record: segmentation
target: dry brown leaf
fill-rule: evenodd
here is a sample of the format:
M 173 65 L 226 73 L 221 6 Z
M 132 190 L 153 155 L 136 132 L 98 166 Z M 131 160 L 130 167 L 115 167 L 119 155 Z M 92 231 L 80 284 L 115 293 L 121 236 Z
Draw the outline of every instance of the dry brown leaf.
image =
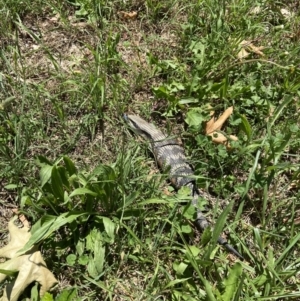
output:
M 213 132 L 215 133 L 211 133 L 207 135 L 211 136 L 213 141 L 219 144 L 223 144 L 228 141 L 227 137 L 223 134 L 219 132 Z M 230 140 L 232 140 L 237 141 L 238 139 L 237 137 L 233 135 L 229 135 Z
M 137 17 L 137 13 L 136 11 L 130 12 L 129 12 L 122 11 L 118 12 L 118 14 L 121 19 L 128 20 L 135 20 Z
M 1 264 L 0 265 L 0 270 L 19 271 L 17 278 L 6 286 L 2 297 L 0 301 L 17 301 L 19 297 L 28 285 L 35 281 L 39 282 L 41 286 L 40 291 L 40 296 L 43 296 L 57 281 L 51 271 L 49 271 L 42 257 L 41 253 L 34 248 L 25 255 L 18 256 L 17 253 L 27 243 L 31 236 L 30 230 L 28 221 L 22 228 L 18 228 L 14 223 L 17 218 L 16 216 L 10 220 L 8 227 L 10 236 L 10 240 L 9 244 L 0 250 L 0 257 L 10 258 L 9 260 Z M 0 282 L 4 281 L 8 276 L 0 273 Z
M 261 56 L 264 56 L 264 53 L 260 50 L 262 50 L 266 47 L 262 46 L 257 47 L 251 43 L 249 46 L 252 52 Z
M 230 107 L 224 111 L 224 113 L 216 120 L 213 116 L 211 120 L 207 122 L 205 131 L 206 135 L 210 136 L 212 137 L 212 141 L 219 144 L 223 144 L 230 148 L 230 144 L 226 136 L 220 132 L 219 132 L 224 123 L 229 117 L 231 115 L 233 111 L 233 107 Z M 231 135 L 229 135 L 230 140 L 238 141 L 237 140 L 239 139 L 235 136 Z M 215 114 L 212 110 L 211 115 Z
M 225 110 L 221 116 L 215 121 L 215 120 L 214 116 L 207 124 L 208 125 L 209 123 L 209 128 L 207 125 L 206 128 L 206 134 L 208 134 L 212 133 L 217 130 L 220 130 L 224 123 L 229 117 L 232 113 L 233 111 L 233 107 L 229 107 L 229 108 Z
M 248 52 L 243 48 L 239 51 L 239 52 L 237 56 L 239 58 L 237 59 L 242 59 L 247 57 L 251 54 Z
M 212 118 L 206 123 L 206 127 L 205 132 L 206 134 L 210 133 L 214 125 L 215 120 L 214 113 L 215 113 L 214 111 L 210 111 L 210 115 Z M 210 105 L 209 108 L 210 110 Z
M 256 47 L 251 41 L 243 40 L 239 45 L 241 49 L 237 55 L 238 58 L 241 59 L 245 58 L 245 57 L 249 56 L 250 52 L 251 52 L 263 57 L 264 55 L 264 53 L 260 50 L 262 50 L 266 47 L 262 46 Z

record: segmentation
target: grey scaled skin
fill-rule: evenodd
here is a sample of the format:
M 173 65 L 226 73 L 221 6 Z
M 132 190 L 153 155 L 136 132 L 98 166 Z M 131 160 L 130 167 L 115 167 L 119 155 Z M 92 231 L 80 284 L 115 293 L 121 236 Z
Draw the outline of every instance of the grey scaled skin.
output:
M 124 115 L 124 117 L 131 129 L 137 134 L 142 136 L 151 142 L 153 152 L 160 168 L 164 170 L 169 168 L 169 177 L 172 184 L 177 190 L 182 187 L 185 186 L 189 188 L 191 192 L 192 199 L 192 203 L 197 209 L 197 217 L 194 223 L 198 229 L 202 231 L 209 226 L 209 224 L 206 218 L 198 208 L 198 199 L 200 195 L 199 190 L 197 189 L 195 181 L 193 177 L 194 173 L 185 156 L 183 148 L 173 139 L 170 139 L 153 125 L 147 122 L 138 116 L 134 115 Z M 224 246 L 228 251 L 232 253 L 237 257 L 242 260 L 244 259 L 242 255 L 229 244 L 226 239 L 219 237 L 217 241 L 220 245 Z

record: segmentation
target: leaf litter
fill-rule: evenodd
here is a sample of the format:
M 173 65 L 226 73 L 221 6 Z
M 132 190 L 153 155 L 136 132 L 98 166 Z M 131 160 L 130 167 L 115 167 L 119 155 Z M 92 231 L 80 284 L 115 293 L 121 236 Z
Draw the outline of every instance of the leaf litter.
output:
M 0 301 L 17 301 L 19 297 L 26 288 L 27 286 L 36 281 L 40 284 L 40 296 L 42 296 L 52 287 L 58 282 L 52 272 L 48 269 L 40 251 L 35 246 L 24 255 L 19 256 L 18 251 L 22 249 L 31 237 L 30 226 L 26 218 L 22 215 L 20 219 L 22 227 L 18 227 L 15 223 L 19 217 L 15 216 L 8 222 L 8 228 L 10 236 L 10 240 L 8 244 L 0 250 L 0 257 L 10 259 L 0 264 L 0 282 L 3 282 L 8 276 L 15 272 L 18 272 L 17 277 L 5 286 L 3 295 Z
M 240 50 L 237 55 L 238 59 L 243 59 L 249 56 L 251 52 L 252 53 L 256 54 L 259 56 L 263 57 L 265 56 L 263 52 L 261 51 L 266 47 L 262 46 L 255 46 L 252 41 L 243 40 L 243 41 L 239 43 Z
M 212 141 L 218 144 L 223 144 L 230 148 L 230 144 L 227 136 L 220 132 L 221 129 L 226 120 L 229 118 L 233 111 L 233 107 L 229 107 L 229 108 L 225 110 L 221 116 L 217 119 L 214 116 L 214 111 L 211 111 L 210 115 L 213 117 L 206 123 L 206 127 L 205 131 L 206 135 L 208 135 L 212 137 Z M 233 135 L 229 135 L 229 140 L 237 141 L 238 139 L 237 137 Z

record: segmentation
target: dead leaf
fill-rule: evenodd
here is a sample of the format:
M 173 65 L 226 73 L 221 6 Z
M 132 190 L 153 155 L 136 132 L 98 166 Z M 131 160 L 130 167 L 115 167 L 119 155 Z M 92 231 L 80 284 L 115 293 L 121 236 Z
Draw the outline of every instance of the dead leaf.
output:
M 239 58 L 237 59 L 242 59 L 247 57 L 251 54 L 248 52 L 243 48 L 239 51 L 239 52 L 237 56 Z
M 118 13 L 119 17 L 124 20 L 135 20 L 137 17 L 137 13 L 136 11 L 130 12 L 121 11 L 119 12 Z
M 57 281 L 51 271 L 49 271 L 40 252 L 34 248 L 24 255 L 18 256 L 17 253 L 27 243 L 31 236 L 29 224 L 26 218 L 23 217 L 23 228 L 18 228 L 14 223 L 17 218 L 17 215 L 10 220 L 8 227 L 10 236 L 10 240 L 9 244 L 0 250 L 0 257 L 10 258 L 5 262 L 0 264 L 0 270 L 18 271 L 17 279 L 5 286 L 3 295 L 0 301 L 17 301 L 19 297 L 28 285 L 35 281 L 39 282 L 41 286 L 40 291 L 40 296 L 43 296 Z M 8 275 L 0 273 L 0 282 L 4 281 Z
M 219 144 L 223 144 L 230 148 L 230 144 L 227 137 L 223 134 L 219 132 L 224 123 L 229 117 L 232 113 L 233 111 L 233 107 L 229 107 L 229 108 L 225 110 L 223 114 L 216 120 L 213 116 L 211 120 L 207 122 L 205 131 L 206 135 L 210 136 L 212 137 L 212 141 Z M 235 136 L 231 135 L 229 135 L 229 139 L 232 140 L 236 141 L 239 139 Z M 214 112 L 212 110 L 211 115 L 214 115 Z
M 208 135 L 212 137 L 212 140 L 216 143 L 221 144 L 225 144 L 225 141 L 226 143 L 228 139 L 227 138 L 225 135 L 219 132 L 215 132 L 208 134 Z M 233 135 L 229 135 L 230 140 L 237 141 L 238 139 L 237 137 Z
M 250 55 L 251 52 L 263 57 L 264 55 L 264 53 L 260 50 L 262 50 L 266 47 L 262 46 L 256 47 L 251 41 L 243 40 L 239 45 L 241 49 L 240 50 L 237 55 L 238 58 L 241 59 L 242 59 Z
M 251 52 L 252 52 L 260 56 L 264 56 L 264 53 L 260 50 L 262 50 L 266 47 L 262 46 L 257 47 L 251 43 L 249 46 L 251 50 Z
M 224 123 L 229 117 L 232 113 L 233 111 L 233 107 L 229 107 L 229 108 L 225 110 L 223 114 L 215 121 L 215 120 L 214 116 L 207 124 L 208 125 L 209 123 L 209 128 L 207 125 L 206 128 L 206 134 L 209 134 L 215 132 L 216 130 L 220 130 Z

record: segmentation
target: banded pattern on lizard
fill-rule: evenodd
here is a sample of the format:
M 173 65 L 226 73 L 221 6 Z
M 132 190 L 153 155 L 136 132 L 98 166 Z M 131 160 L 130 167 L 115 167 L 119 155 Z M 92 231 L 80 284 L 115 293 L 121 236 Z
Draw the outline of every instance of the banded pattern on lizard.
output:
M 193 176 L 194 172 L 192 168 L 188 162 L 183 149 L 175 140 L 168 137 L 155 127 L 154 125 L 147 122 L 138 116 L 134 115 L 124 115 L 125 119 L 133 131 L 142 136 L 151 142 L 153 153 L 158 163 L 159 167 L 163 170 L 169 169 L 169 177 L 171 182 L 177 190 L 184 186 L 188 187 L 191 191 L 192 203 L 197 209 L 197 216 L 194 222 L 197 228 L 202 231 L 209 226 L 209 224 L 206 218 L 198 207 L 198 200 L 200 193 L 196 186 L 195 180 Z M 243 256 L 232 246 L 228 243 L 226 239 L 219 237 L 216 241 L 240 259 L 243 260 Z

